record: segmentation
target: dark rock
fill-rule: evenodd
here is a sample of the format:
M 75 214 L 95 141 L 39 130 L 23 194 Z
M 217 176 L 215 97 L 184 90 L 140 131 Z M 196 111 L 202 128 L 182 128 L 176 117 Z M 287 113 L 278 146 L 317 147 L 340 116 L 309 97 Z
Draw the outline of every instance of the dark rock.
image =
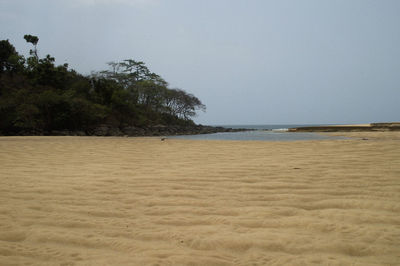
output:
M 108 135 L 106 136 L 122 136 L 124 135 L 123 131 L 122 133 L 118 127 L 113 127 L 108 129 Z
M 83 131 L 74 131 L 74 136 L 86 136 L 87 134 Z
M 50 132 L 50 135 L 53 136 L 65 136 L 72 135 L 70 131 L 66 130 L 54 130 Z
M 109 136 L 109 129 L 110 129 L 108 125 L 104 124 L 97 126 L 93 131 L 93 135 L 98 136 Z
M 128 127 L 124 127 L 121 129 L 122 133 L 128 136 L 143 136 L 145 135 L 145 131 L 144 129 L 132 126 L 126 126 Z
M 162 136 L 185 135 L 205 134 L 221 132 L 234 132 L 245 131 L 249 129 L 235 129 L 229 128 L 198 125 L 163 125 L 161 124 L 143 127 L 125 126 L 120 128 L 117 126 L 109 124 L 101 124 L 94 127 L 88 128 L 84 131 L 79 130 L 75 131 L 63 130 L 55 130 L 47 132 L 35 130 L 30 130 L 20 131 L 16 134 L 23 136 L 39 135 L 58 136 L 130 136 L 128 137 L 137 136 Z
M 15 135 L 22 136 L 41 136 L 46 135 L 43 131 L 34 129 L 30 129 L 28 130 L 24 130 L 20 131 Z

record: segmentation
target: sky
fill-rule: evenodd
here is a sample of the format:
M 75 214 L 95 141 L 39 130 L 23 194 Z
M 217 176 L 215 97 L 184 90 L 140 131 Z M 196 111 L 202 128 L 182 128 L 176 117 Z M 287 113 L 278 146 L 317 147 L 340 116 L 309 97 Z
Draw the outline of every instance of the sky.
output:
M 144 61 L 149 68 L 169 82 L 171 88 L 179 88 L 195 95 L 207 106 L 207 111 L 194 118 L 195 122 L 208 125 L 261 124 L 334 124 L 400 121 L 400 1 L 394 0 L 198 0 L 0 0 L 0 39 L 9 39 L 20 54 L 28 55 L 30 47 L 23 39 L 24 33 L 39 36 L 38 52 L 40 56 L 51 55 L 55 57 L 57 64 L 68 63 L 71 68 L 84 74 L 107 69 L 107 62 L 128 59 Z

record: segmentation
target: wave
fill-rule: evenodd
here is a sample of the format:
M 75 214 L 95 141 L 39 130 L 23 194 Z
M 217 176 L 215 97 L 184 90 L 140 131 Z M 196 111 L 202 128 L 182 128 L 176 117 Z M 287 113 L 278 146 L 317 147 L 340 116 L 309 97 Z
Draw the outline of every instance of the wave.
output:
M 287 132 L 290 130 L 287 128 L 279 128 L 275 129 L 271 129 L 272 132 Z

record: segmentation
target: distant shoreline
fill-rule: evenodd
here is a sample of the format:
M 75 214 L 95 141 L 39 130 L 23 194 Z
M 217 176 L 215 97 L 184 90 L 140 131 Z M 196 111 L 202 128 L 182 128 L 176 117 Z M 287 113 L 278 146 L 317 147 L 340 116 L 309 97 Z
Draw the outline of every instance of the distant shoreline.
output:
M 384 123 L 380 123 L 360 124 L 338 125 L 321 126 L 317 126 L 297 127 L 288 129 L 289 132 L 343 132 L 366 131 L 400 131 L 400 122 L 386 122 Z

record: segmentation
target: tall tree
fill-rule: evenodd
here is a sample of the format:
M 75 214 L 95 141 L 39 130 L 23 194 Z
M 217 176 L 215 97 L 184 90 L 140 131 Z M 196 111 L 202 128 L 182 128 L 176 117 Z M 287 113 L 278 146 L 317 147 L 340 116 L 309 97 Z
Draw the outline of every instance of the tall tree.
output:
M 167 82 L 160 76 L 152 72 L 143 62 L 130 59 L 109 63 L 110 70 L 95 73 L 90 77 L 86 77 L 68 69 L 68 64 L 55 66 L 55 58 L 49 55 L 40 59 L 37 51 L 38 37 L 26 34 L 23 38 L 34 46 L 26 60 L 18 54 L 13 45 L 7 40 L 0 40 L 0 133 L 13 134 L 20 132 L 50 132 L 54 130 L 88 130 L 103 123 L 122 128 L 128 126 L 146 127 L 150 125 L 161 124 L 187 125 L 194 122 L 189 119 L 194 116 L 198 110 L 205 110 L 205 106 L 193 95 L 181 90 L 169 88 Z
M 7 40 L 1 40 L 0 43 L 0 73 L 6 72 L 13 73 L 19 71 L 23 69 L 24 59 L 23 57 L 19 55 L 15 49 L 15 47 Z
M 24 39 L 29 43 L 32 43 L 34 47 L 34 49 L 32 50 L 30 50 L 30 54 L 33 55 L 38 61 L 37 43 L 38 45 L 39 38 L 37 36 L 31 35 L 24 35 Z

